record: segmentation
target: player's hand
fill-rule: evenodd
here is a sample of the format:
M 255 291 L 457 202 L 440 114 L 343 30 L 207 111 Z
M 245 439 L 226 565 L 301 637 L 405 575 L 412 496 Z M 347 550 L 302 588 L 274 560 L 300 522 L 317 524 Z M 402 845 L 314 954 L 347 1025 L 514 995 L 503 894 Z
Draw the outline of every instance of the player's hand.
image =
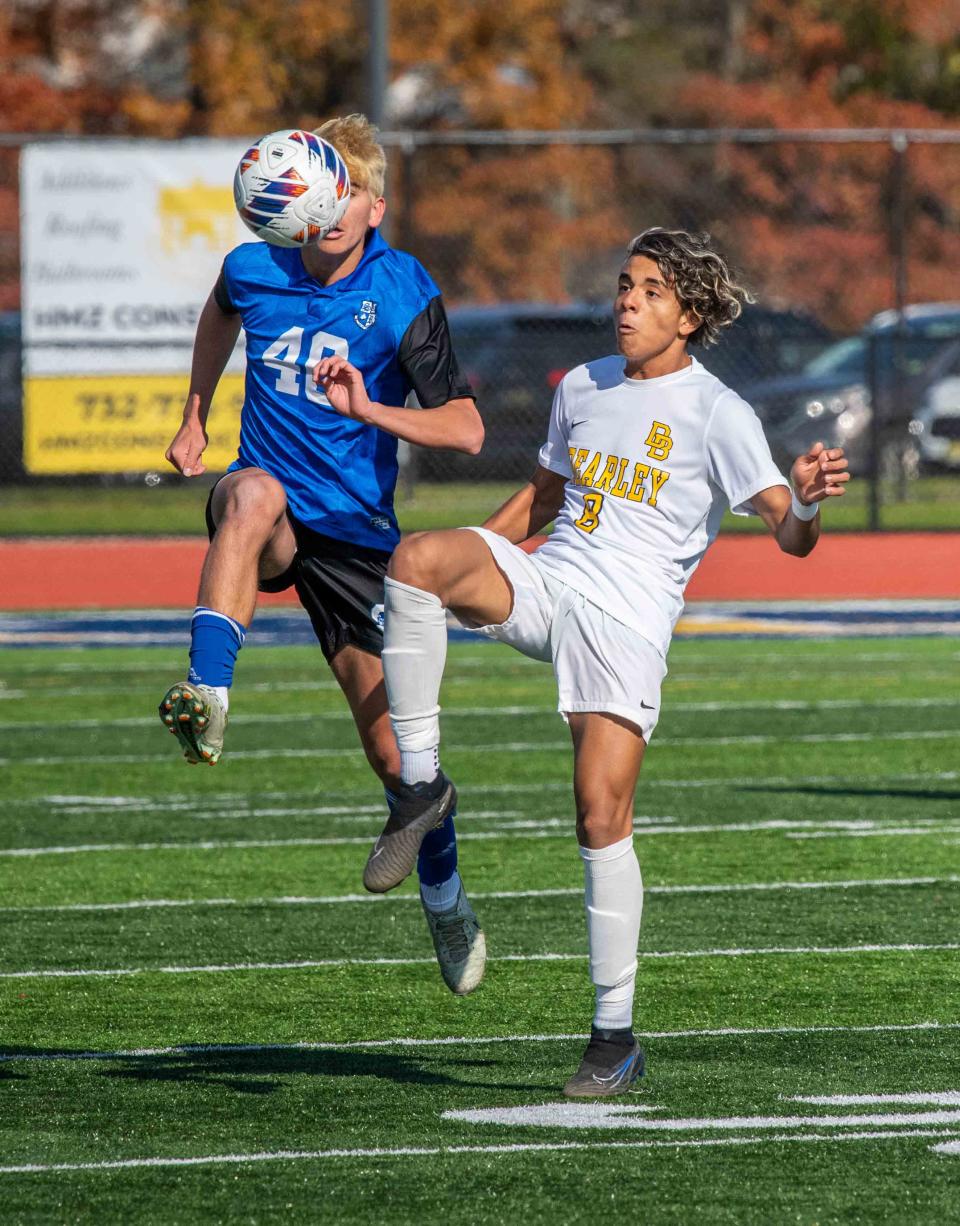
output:
M 313 378 L 316 385 L 322 388 L 332 407 L 343 416 L 363 422 L 371 421 L 371 405 L 361 372 L 342 356 L 334 355 L 322 359 L 314 368 Z
M 808 505 L 828 498 L 845 494 L 845 484 L 849 481 L 848 462 L 842 448 L 827 449 L 822 442 L 816 442 L 808 453 L 798 457 L 792 466 L 790 475 L 793 487 L 800 501 Z
M 200 476 L 206 472 L 202 457 L 208 442 L 207 432 L 196 420 L 183 423 L 165 453 L 165 458 L 183 475 L 189 477 Z

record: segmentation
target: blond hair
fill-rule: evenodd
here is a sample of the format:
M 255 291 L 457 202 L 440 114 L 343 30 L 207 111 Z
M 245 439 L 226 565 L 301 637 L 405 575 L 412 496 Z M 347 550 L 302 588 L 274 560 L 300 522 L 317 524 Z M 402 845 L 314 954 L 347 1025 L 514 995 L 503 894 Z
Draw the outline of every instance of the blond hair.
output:
M 743 304 L 755 301 L 749 291 L 737 283 L 725 260 L 711 248 L 711 237 L 705 233 L 695 234 L 684 231 L 653 227 L 636 236 L 627 247 L 627 258 L 645 256 L 655 261 L 664 279 L 674 290 L 683 309 L 691 311 L 701 322 L 688 340 L 707 346 L 719 340 L 721 329 L 730 325 L 741 315 Z
M 378 129 L 363 114 L 355 113 L 328 120 L 314 130 L 314 134 L 320 136 L 333 144 L 346 162 L 352 185 L 361 189 L 366 189 L 374 200 L 384 196 L 386 160 L 383 148 L 378 141 Z

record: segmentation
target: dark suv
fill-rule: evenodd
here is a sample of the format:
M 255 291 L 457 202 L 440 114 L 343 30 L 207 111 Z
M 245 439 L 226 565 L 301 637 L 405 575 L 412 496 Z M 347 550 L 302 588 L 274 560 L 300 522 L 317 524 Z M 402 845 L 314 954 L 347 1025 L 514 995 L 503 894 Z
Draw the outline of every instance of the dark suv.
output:
M 429 480 L 524 480 L 533 472 L 540 446 L 545 439 L 553 392 L 565 373 L 579 364 L 616 351 L 611 304 L 580 303 L 562 306 L 519 304 L 453 309 L 449 317 L 457 358 L 475 390 L 486 427 L 486 442 L 479 457 L 424 450 L 417 451 L 417 477 Z M 717 346 L 704 351 L 696 346 L 692 351 L 717 377 L 738 390 L 755 379 L 801 369 L 806 361 L 832 339 L 829 330 L 808 314 L 750 306 Z
M 910 425 L 925 401 L 932 382 L 942 377 L 941 357 L 955 346 L 960 334 L 960 304 L 917 304 L 905 308 L 901 320 L 893 310 L 874 315 L 860 334 L 837 341 L 807 363 L 799 374 L 754 382 L 739 389 L 761 418 L 776 459 L 784 465 L 817 441 L 846 448 L 853 472 L 867 473 L 872 469 L 871 452 L 874 409 L 878 414 L 881 472 L 894 471 L 917 452 Z

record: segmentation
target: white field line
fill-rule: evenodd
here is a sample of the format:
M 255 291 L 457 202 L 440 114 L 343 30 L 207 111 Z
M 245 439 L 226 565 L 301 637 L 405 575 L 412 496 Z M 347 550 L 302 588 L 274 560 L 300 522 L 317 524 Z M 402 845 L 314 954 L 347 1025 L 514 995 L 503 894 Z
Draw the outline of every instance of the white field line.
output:
M 771 663 L 783 664 L 783 654 L 769 650 L 736 652 L 727 662 L 713 654 L 699 651 L 695 640 L 676 640 L 674 660 L 678 670 L 692 664 L 718 674 L 741 674 L 744 668 Z M 488 642 L 478 639 L 476 644 L 459 643 L 453 646 L 455 657 L 451 672 L 463 669 L 481 669 L 485 672 L 509 673 L 515 671 L 531 671 L 540 667 L 540 662 L 509 651 L 490 651 Z M 75 660 L 18 664 L 15 673 L 18 685 L 23 676 L 102 676 L 104 666 L 81 652 Z M 876 648 L 843 655 L 845 661 L 874 664 L 927 663 L 926 653 L 893 649 L 885 652 L 879 643 Z M 169 671 L 169 652 L 151 662 L 117 661 L 110 665 L 110 673 L 123 673 L 153 677 Z M 285 682 L 248 682 L 245 687 L 275 688 L 277 684 L 290 688 L 338 687 L 336 681 L 321 677 Z M 823 650 L 822 642 L 800 640 L 791 647 L 791 653 L 806 662 L 821 657 Z M 936 658 L 946 661 L 960 661 L 960 651 L 946 650 Z M 188 644 L 189 613 L 185 612 L 183 621 L 184 647 Z M 475 649 L 468 652 L 463 649 L 471 646 Z
M 242 687 L 242 693 L 330 693 L 341 695 L 343 690 L 335 680 L 301 679 L 292 681 L 277 680 L 245 683 Z M 37 686 L 28 690 L 11 690 L 0 687 L 0 702 L 5 698 L 27 698 L 32 699 L 82 697 L 88 697 L 90 693 L 90 683 L 84 685 L 47 687 Z M 444 679 L 444 689 L 475 687 L 479 680 L 473 675 L 459 676 L 454 675 Z M 170 684 L 170 676 L 157 678 L 157 668 L 133 668 L 122 671 L 149 674 L 149 684 L 162 687 Z M 103 665 L 90 670 L 98 682 L 103 676 Z M 484 670 L 508 676 L 512 670 Z M 943 680 L 943 672 L 930 675 L 929 679 Z M 912 678 L 923 681 L 925 674 L 911 673 Z M 118 671 L 117 665 L 112 665 L 109 670 L 111 675 Z M 459 670 L 466 662 L 461 661 L 457 666 Z M 524 657 L 517 657 L 521 663 Z M 778 674 L 778 679 L 784 674 Z
M 931 770 L 880 775 L 873 773 L 860 775 L 851 773 L 823 775 L 789 776 L 753 775 L 749 776 L 660 778 L 653 774 L 644 776 L 640 787 L 698 788 L 742 787 L 821 786 L 867 782 L 873 786 L 918 782 L 948 782 L 960 780 L 960 770 Z M 5 799 L 5 806 L 69 805 L 89 803 L 96 806 L 150 804 L 157 803 L 155 798 L 54 793 L 37 796 Z M 513 794 L 520 795 L 572 791 L 568 780 L 531 783 L 488 784 L 484 783 L 457 785 L 461 796 Z M 245 793 L 221 792 L 204 795 L 204 805 L 230 807 L 244 803 Z M 270 801 L 307 798 L 309 793 L 276 791 L 269 794 Z M 195 794 L 180 792 L 167 794 L 171 802 L 196 804 Z M 369 796 L 369 787 L 362 794 Z
M 960 833 L 960 825 L 938 824 L 934 823 L 929 825 L 895 826 L 847 830 L 837 829 L 802 832 L 787 832 L 786 837 L 794 839 L 810 839 L 848 837 L 856 838 L 877 837 L 916 837 L 920 836 L 933 837 Z
M 493 660 L 458 660 L 453 671 L 443 680 L 445 690 L 474 687 L 489 676 L 506 677 L 527 669 L 488 667 L 497 663 Z M 331 680 L 307 679 L 278 681 L 247 682 L 238 688 L 238 693 L 342 693 L 339 683 Z M 715 668 L 708 659 L 704 659 L 702 668 L 695 672 L 685 672 L 683 668 L 695 662 L 685 657 L 682 665 L 670 671 L 670 683 L 722 685 L 733 678 L 740 680 L 744 675 L 742 669 Z M 90 692 L 90 684 L 70 686 L 35 686 L 26 690 L 0 688 L 0 699 L 27 699 L 88 697 Z M 942 670 L 910 670 L 910 681 L 944 683 L 946 673 Z M 810 671 L 793 670 L 783 671 L 776 671 L 777 681 L 809 681 Z M 158 678 L 156 668 L 133 668 L 126 671 L 148 675 L 150 685 L 169 685 L 169 676 Z M 480 678 L 470 674 L 470 669 L 482 666 L 485 676 Z M 91 676 L 99 680 L 103 674 L 102 666 L 91 669 Z M 845 663 L 850 664 L 859 657 L 844 656 Z M 944 656 L 944 660 L 960 659 L 960 654 Z M 518 655 L 516 662 L 522 666 L 525 658 Z M 111 665 L 110 674 L 119 671 L 116 665 Z M 530 666 L 542 667 L 535 661 L 530 661 Z M 458 675 L 459 670 L 467 670 L 467 675 Z M 885 680 L 887 675 L 880 671 L 879 677 Z M 18 687 L 25 683 L 18 679 Z
M 381 826 L 387 815 L 386 805 L 341 806 L 217 809 L 211 812 L 195 812 L 198 803 L 194 802 L 150 802 L 125 806 L 108 805 L 105 810 L 98 805 L 63 806 L 56 809 L 56 815 L 68 817 L 88 816 L 111 817 L 115 815 L 122 818 L 152 813 L 188 813 L 195 821 L 246 820 L 279 817 L 311 818 L 319 816 L 332 818 L 331 825 L 350 824 L 364 824 L 372 830 L 371 817 L 379 817 Z M 512 809 L 482 810 L 471 810 L 465 815 L 471 822 L 523 817 L 525 811 Z M 642 817 L 635 819 L 643 825 L 676 820 L 669 816 L 656 817 Z M 537 824 L 535 819 L 526 819 L 533 825 Z
M 461 642 L 454 646 L 457 667 L 508 668 L 515 665 L 533 667 L 539 663 L 518 653 L 490 651 L 490 643 L 479 638 L 476 643 Z M 102 665 L 78 652 L 78 658 L 66 661 L 38 662 L 18 665 L 17 674 L 57 675 L 83 674 L 102 675 Z M 885 651 L 882 641 L 866 649 L 843 656 L 847 660 L 872 663 L 911 661 L 927 658 L 925 652 L 907 651 L 897 646 Z M 752 663 L 782 662 L 782 654 L 765 648 L 748 652 L 744 642 L 743 649 L 732 654 L 730 669 L 737 671 Z M 677 655 L 683 662 L 715 666 L 724 664 L 712 653 L 699 651 L 695 640 L 679 641 Z M 111 672 L 154 674 L 167 667 L 165 659 L 158 659 L 151 662 L 119 661 L 111 665 Z M 791 653 L 812 659 L 823 653 L 822 643 L 800 640 L 791 647 Z M 186 644 L 189 632 L 189 620 L 192 610 L 184 609 L 181 619 Z M 960 652 L 951 649 L 943 652 L 942 659 L 960 660 Z M 468 654 L 466 647 L 474 648 Z
M 944 696 L 866 700 L 857 699 L 722 701 L 681 701 L 667 703 L 667 712 L 720 713 L 731 711 L 791 711 L 811 713 L 833 710 L 849 710 L 960 707 L 960 698 Z M 113 719 L 84 718 L 63 721 L 45 720 L 0 722 L 0 731 L 33 730 L 59 730 L 132 727 L 153 728 L 158 725 L 155 717 L 132 716 Z M 443 708 L 443 718 L 524 717 L 536 716 L 553 717 L 556 713 L 555 706 L 546 703 L 538 705 L 522 705 Z M 353 722 L 352 712 L 346 710 L 290 714 L 278 713 L 254 715 L 235 714 L 231 719 L 231 725 L 278 723 L 287 724 L 326 721 Z
M 115 813 L 122 817 L 153 812 L 191 812 L 198 820 L 243 819 L 280 816 L 299 816 L 304 817 L 327 816 L 348 822 L 369 822 L 369 815 L 387 816 L 385 803 L 370 804 L 333 805 L 238 809 L 237 805 L 246 802 L 245 796 L 232 796 L 228 798 L 204 797 L 203 806 L 213 806 L 214 812 L 195 813 L 198 805 L 196 796 L 164 799 L 122 796 L 97 797 L 73 795 L 52 795 L 33 799 L 35 804 L 48 803 L 58 815 L 74 816 Z M 494 810 L 470 810 L 470 820 L 522 817 L 524 810 L 498 809 Z M 655 818 L 642 816 L 634 819 L 645 823 L 674 821 L 672 817 L 659 815 Z
M 183 1157 L 154 1157 L 106 1160 L 97 1162 L 7 1165 L 0 1167 L 0 1175 L 84 1171 L 104 1171 L 145 1167 L 154 1168 L 214 1165 L 236 1165 L 269 1161 L 331 1161 L 348 1159 L 371 1160 L 469 1155 L 517 1155 L 546 1152 L 662 1149 L 698 1149 L 722 1146 L 745 1146 L 791 1142 L 826 1143 L 913 1138 L 947 1138 L 931 1148 L 948 1155 L 960 1151 L 960 1142 L 951 1140 L 953 1133 L 939 1129 L 905 1129 L 872 1132 L 816 1133 L 777 1133 L 755 1136 L 721 1137 L 687 1140 L 677 1138 L 636 1141 L 594 1141 L 542 1142 L 420 1147 L 272 1151 Z
M 409 1049 L 482 1046 L 509 1043 L 545 1043 L 582 1041 L 590 1036 L 585 1033 L 540 1034 L 480 1036 L 400 1037 L 342 1042 L 301 1042 L 250 1044 L 186 1044 L 163 1047 L 104 1051 L 17 1052 L 0 1050 L 0 1062 L 32 1062 L 142 1059 L 207 1054 L 254 1054 L 270 1051 L 343 1051 L 391 1048 Z M 879 1034 L 960 1030 L 960 1022 L 925 1021 L 908 1023 L 765 1027 L 728 1027 L 663 1031 L 634 1031 L 637 1037 L 646 1041 L 651 1040 L 770 1037 L 786 1037 L 812 1035 Z
M 960 1091 L 947 1091 L 943 1092 L 916 1092 L 881 1094 L 842 1095 L 782 1096 L 786 1101 L 823 1106 L 889 1105 L 887 1104 L 911 1105 L 960 1106 Z
M 0 848 L 0 858 L 26 858 L 48 855 L 172 851 L 186 852 L 294 847 L 365 846 L 370 843 L 371 834 L 362 836 L 339 836 L 260 839 L 228 839 L 179 842 L 108 843 L 41 846 L 37 847 Z M 666 824 L 660 825 L 637 825 L 634 829 L 634 837 L 656 837 L 664 835 L 683 835 L 780 832 L 790 837 L 791 832 L 812 827 L 819 830 L 827 826 L 837 826 L 845 831 L 853 825 L 855 833 L 871 829 L 871 823 L 821 822 L 802 819 L 771 819 L 766 821 L 693 825 Z M 573 837 L 574 825 L 572 818 L 544 818 L 519 821 L 488 830 L 458 832 L 458 842 L 500 839 L 567 839 Z M 936 825 L 936 819 L 930 819 L 932 824 L 917 833 L 936 835 L 960 831 L 960 826 Z
M 175 965 L 144 967 L 98 968 L 39 968 L 0 972 L 0 979 L 87 978 L 131 977 L 147 974 L 177 975 L 325 969 L 352 967 L 393 967 L 435 964 L 435 958 L 380 958 L 309 959 L 278 962 L 249 962 L 226 964 Z M 690 950 L 639 951 L 638 960 L 697 959 L 784 956 L 828 956 L 858 954 L 948 952 L 960 950 L 960 943 L 904 943 L 900 944 L 867 944 L 827 947 L 785 947 L 721 948 Z M 562 962 L 587 960 L 584 953 L 551 952 L 535 954 L 509 954 L 494 956 L 488 961 L 502 963 Z
M 741 675 L 744 669 L 754 665 L 783 664 L 783 655 L 772 651 L 736 654 L 727 661 L 709 653 L 698 652 L 694 640 L 676 640 L 671 676 L 689 666 L 709 671 L 712 676 Z M 540 671 L 541 663 L 517 653 L 489 650 L 489 643 L 478 639 L 478 649 L 466 654 L 462 643 L 456 645 L 451 680 L 459 670 L 481 669 L 486 673 L 508 674 L 519 671 Z M 25 676 L 102 676 L 103 666 L 94 659 L 19 665 L 10 675 L 20 685 Z M 926 654 L 899 650 L 873 650 L 843 654 L 847 662 L 900 665 L 904 660 L 916 663 L 929 663 Z M 136 674 L 152 679 L 171 670 L 168 659 L 145 663 L 119 661 L 110 665 L 110 672 Z M 279 685 L 289 689 L 339 688 L 336 682 L 322 676 L 286 681 L 248 682 L 244 688 L 274 689 Z M 805 663 L 822 657 L 823 644 L 815 640 L 801 640 L 793 645 L 790 654 Z M 937 659 L 952 662 L 960 660 L 960 651 L 946 650 Z M 184 621 L 184 648 L 188 647 L 188 628 Z M 808 677 L 808 673 L 794 669 L 796 677 Z M 943 673 L 929 670 L 931 676 L 942 677 Z
M 0 913 L 30 914 L 35 913 L 108 912 L 176 908 L 274 907 L 363 904 L 418 903 L 419 895 L 415 893 L 379 895 L 364 893 L 326 896 L 271 896 L 247 898 L 163 899 L 145 899 L 97 903 L 14 905 L 0 906 Z M 645 895 L 710 895 L 730 893 L 837 890 L 945 885 L 960 884 L 960 876 L 950 875 L 943 877 L 892 878 L 827 881 L 665 885 L 645 886 Z M 502 900 L 581 897 L 584 890 L 580 886 L 546 889 L 486 891 L 470 891 L 473 900 Z
M 647 1115 L 652 1107 L 605 1104 L 561 1102 L 527 1106 L 443 1111 L 440 1119 L 475 1124 L 493 1124 L 505 1126 L 634 1130 L 645 1132 L 745 1132 L 784 1129 L 797 1130 L 815 1127 L 845 1129 L 879 1128 L 954 1127 L 960 1124 L 960 1111 L 949 1110 L 808 1116 L 752 1116 L 665 1118 Z
M 948 740 L 960 738 L 959 729 L 843 733 L 839 732 L 780 736 L 764 734 L 711 737 L 660 737 L 653 742 L 657 748 L 715 747 L 784 744 L 830 744 L 897 741 Z M 79 764 L 146 764 L 172 761 L 171 755 L 164 753 L 136 754 L 97 754 L 11 758 L 0 758 L 0 766 L 53 766 Z M 230 761 L 292 759 L 318 759 L 361 758 L 361 748 L 328 748 L 304 747 L 230 751 Z M 569 750 L 569 740 L 556 741 L 491 743 L 452 748 L 456 752 L 485 755 Z
M 654 786 L 677 788 L 749 788 L 847 785 L 863 782 L 875 787 L 912 782 L 951 782 L 960 779 L 960 770 L 905 772 L 886 775 L 849 773 L 845 774 L 794 776 L 748 776 L 671 778 L 646 775 L 641 784 L 642 789 Z M 531 792 L 554 787 L 558 790 L 569 790 L 569 784 L 528 785 Z M 475 786 L 459 790 L 466 794 L 477 791 L 493 791 L 494 787 Z M 520 786 L 502 785 L 505 791 L 520 791 Z

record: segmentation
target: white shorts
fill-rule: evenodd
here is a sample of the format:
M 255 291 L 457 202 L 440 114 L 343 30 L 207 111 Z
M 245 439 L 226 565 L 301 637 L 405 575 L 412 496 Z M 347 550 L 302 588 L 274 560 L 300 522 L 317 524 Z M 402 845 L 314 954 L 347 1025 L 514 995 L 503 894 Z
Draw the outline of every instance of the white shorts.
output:
M 648 743 L 659 718 L 661 685 L 667 671 L 665 659 L 651 642 L 539 566 L 536 558 L 489 529 L 470 527 L 485 540 L 497 564 L 513 588 L 513 607 L 505 623 L 474 628 L 479 634 L 508 644 L 531 658 L 552 663 L 558 687 L 558 711 L 565 717 L 572 712 L 609 712 L 634 723 Z

